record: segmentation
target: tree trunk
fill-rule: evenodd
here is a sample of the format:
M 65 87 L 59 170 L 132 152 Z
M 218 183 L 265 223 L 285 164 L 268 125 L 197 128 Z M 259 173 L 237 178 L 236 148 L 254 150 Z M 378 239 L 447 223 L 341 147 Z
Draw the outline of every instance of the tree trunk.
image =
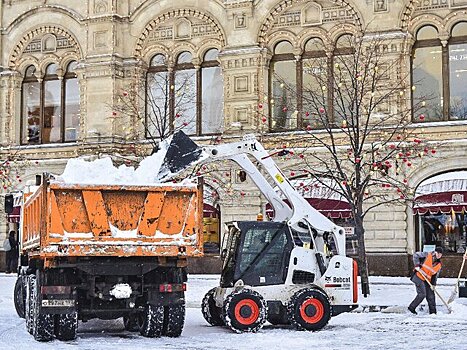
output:
M 368 265 L 366 253 L 365 241 L 364 237 L 365 231 L 363 225 L 363 220 L 360 215 L 356 215 L 355 222 L 355 232 L 357 236 L 358 240 L 358 247 L 359 267 L 359 271 L 361 279 L 361 289 L 362 293 L 366 298 L 370 293 L 369 278 L 368 269 Z

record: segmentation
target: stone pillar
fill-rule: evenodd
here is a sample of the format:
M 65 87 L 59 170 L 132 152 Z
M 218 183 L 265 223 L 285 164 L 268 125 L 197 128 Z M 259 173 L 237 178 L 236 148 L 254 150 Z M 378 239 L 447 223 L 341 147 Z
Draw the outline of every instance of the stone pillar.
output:
M 224 97 L 225 135 L 252 132 L 260 132 L 263 125 L 261 116 L 258 109 L 260 103 L 268 106 L 263 96 L 267 96 L 267 87 L 265 83 L 267 81 L 268 71 L 267 67 L 270 57 L 266 49 L 254 46 L 240 49 L 235 48 L 224 50 L 219 56 L 224 77 Z M 260 113 L 266 113 L 266 108 L 262 108 Z
M 3 70 L 0 74 L 0 104 L 2 111 L 0 114 L 0 145 L 5 146 L 15 145 L 20 143 L 21 107 L 21 85 L 22 77 L 18 72 L 10 70 Z

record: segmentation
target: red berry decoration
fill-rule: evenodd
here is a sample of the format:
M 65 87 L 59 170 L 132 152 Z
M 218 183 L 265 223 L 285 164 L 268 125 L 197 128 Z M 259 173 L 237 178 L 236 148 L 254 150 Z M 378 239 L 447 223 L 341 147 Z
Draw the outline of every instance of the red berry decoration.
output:
M 261 103 L 259 103 L 258 106 L 259 109 L 262 109 L 263 108 L 263 104 Z
M 423 114 L 422 113 L 419 117 L 419 119 L 423 121 L 425 119 L 425 115 Z
M 323 114 L 325 111 L 326 110 L 322 107 L 319 108 L 319 113 Z

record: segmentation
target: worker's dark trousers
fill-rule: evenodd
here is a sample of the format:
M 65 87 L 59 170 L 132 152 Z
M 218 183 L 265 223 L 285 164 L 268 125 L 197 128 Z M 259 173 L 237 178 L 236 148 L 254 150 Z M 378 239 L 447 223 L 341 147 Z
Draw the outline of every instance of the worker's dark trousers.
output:
M 411 280 L 416 286 L 417 295 L 411 303 L 409 307 L 415 310 L 418 305 L 422 302 L 425 297 L 427 299 L 430 314 L 436 313 L 436 306 L 435 295 L 433 291 L 427 282 L 421 279 L 415 274 L 414 274 Z

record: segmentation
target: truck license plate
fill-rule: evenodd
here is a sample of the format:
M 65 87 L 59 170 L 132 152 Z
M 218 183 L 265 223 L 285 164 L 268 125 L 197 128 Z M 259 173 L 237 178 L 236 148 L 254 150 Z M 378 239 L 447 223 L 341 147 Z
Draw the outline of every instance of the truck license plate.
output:
M 42 307 L 73 307 L 74 305 L 74 300 L 62 300 L 58 299 L 60 300 L 42 300 Z

